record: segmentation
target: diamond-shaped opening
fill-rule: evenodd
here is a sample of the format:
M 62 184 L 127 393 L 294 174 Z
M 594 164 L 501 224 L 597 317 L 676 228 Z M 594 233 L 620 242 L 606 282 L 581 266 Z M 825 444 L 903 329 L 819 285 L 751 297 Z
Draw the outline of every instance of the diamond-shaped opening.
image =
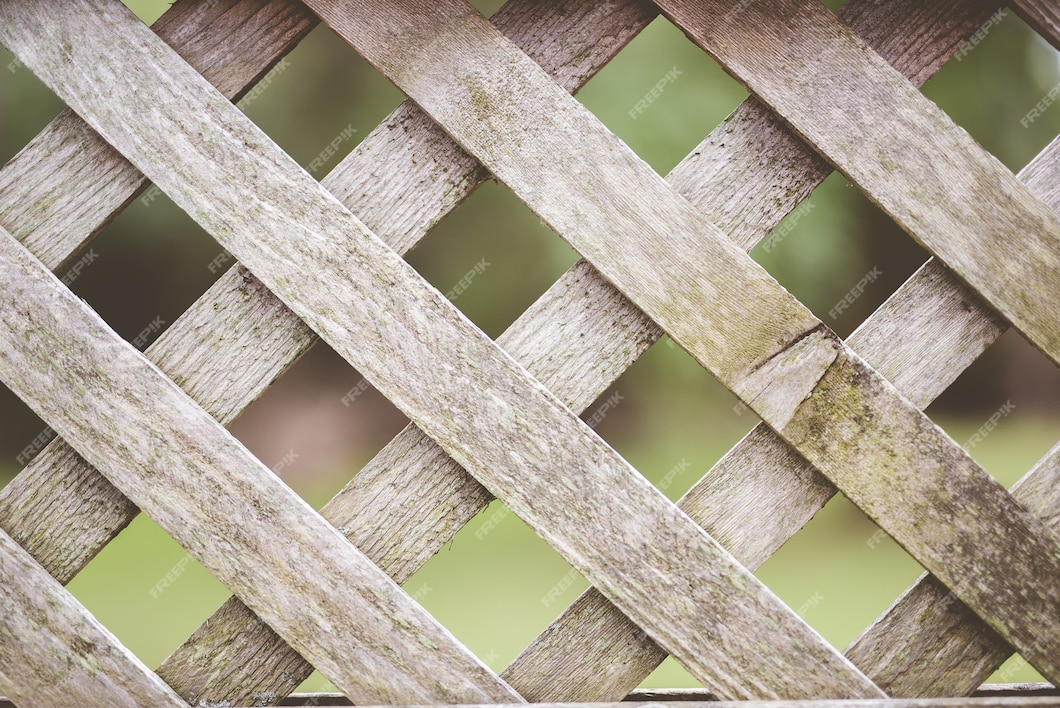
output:
M 404 95 L 380 74 L 328 27 L 322 23 L 316 27 L 272 69 L 237 105 L 274 141 L 318 180 L 322 179 L 394 109 L 404 100 Z
M 500 672 L 587 587 L 586 581 L 557 553 L 499 501 L 494 501 L 466 525 L 454 539 L 405 583 L 404 587 L 429 612 L 494 671 Z
M 756 416 L 689 355 L 665 337 L 651 347 L 608 388 L 580 417 L 671 500 L 677 500 L 758 421 Z
M 496 338 L 567 270 L 577 259 L 577 255 L 566 242 L 559 238 L 504 185 L 489 180 L 442 220 L 406 259 L 411 265 L 488 335 Z
M 116 331 L 140 350 L 145 349 L 195 301 L 200 297 L 233 262 L 216 242 L 162 192 L 148 190 L 113 219 L 88 246 L 73 256 L 57 273 L 76 295 L 84 299 Z
M 1002 484 L 1009 487 L 1027 472 L 1060 438 L 1060 370 L 1035 349 L 1018 333 L 1010 329 L 969 366 L 927 410 L 928 415 Z
M 643 159 L 661 174 L 665 174 L 681 160 L 748 95 L 747 90 L 723 71 L 713 59 L 687 39 L 684 34 L 661 15 L 654 20 L 636 37 L 577 94 L 577 98 Z
M 1039 36 L 1010 8 L 1004 8 L 998 20 L 989 20 L 924 87 L 923 92 L 969 133 L 982 146 L 1015 172 L 1021 169 L 1060 132 L 1060 107 L 1054 105 L 1060 79 L 1060 53 Z
M 248 449 L 313 506 L 318 508 L 333 496 L 381 449 L 407 424 L 407 418 L 324 342 L 319 342 L 302 357 L 232 424 L 231 431 Z
M 71 581 L 68 588 L 120 641 L 150 667 L 155 668 L 230 596 L 230 592 L 146 515 L 140 514 Z
M 928 254 L 887 216 L 839 173 L 832 173 L 805 202 L 790 213 L 751 253 L 754 259 L 836 333 L 845 337 L 870 315 L 917 269 L 928 259 Z
M 793 610 L 837 649 L 842 651 L 894 601 L 923 571 L 921 566 L 893 540 L 879 529 L 864 513 L 841 494 L 836 494 L 807 525 L 796 534 L 756 571 L 756 575 Z

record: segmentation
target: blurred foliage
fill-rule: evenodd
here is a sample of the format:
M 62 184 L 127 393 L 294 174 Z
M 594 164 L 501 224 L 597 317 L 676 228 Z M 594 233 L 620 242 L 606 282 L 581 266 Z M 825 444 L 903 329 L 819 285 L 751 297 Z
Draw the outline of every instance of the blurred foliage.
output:
M 495 669 L 500 669 L 585 586 L 579 578 L 555 604 L 541 599 L 569 570 L 564 561 L 511 515 L 492 533 L 476 536 L 499 506 L 496 502 L 407 585 L 435 615 Z M 761 245 L 751 255 L 840 334 L 847 335 L 928 258 L 924 251 L 839 174 L 834 174 L 810 197 L 814 206 L 768 253 Z M 656 20 L 578 94 L 578 99 L 662 175 L 671 169 L 748 94 L 666 20 Z M 407 260 L 443 293 L 483 259 L 490 264 L 454 303 L 490 336 L 496 337 L 576 259 L 576 253 L 502 185 L 490 181 L 442 221 Z M 618 391 L 624 399 L 596 430 L 656 484 L 684 460 L 689 465 L 664 492 L 676 499 L 755 423 L 750 413 L 736 414 L 732 395 L 665 338 L 632 367 L 602 398 Z M 347 410 L 337 402 L 361 377 L 321 345 L 235 424 L 234 432 L 267 463 L 278 449 L 329 449 L 283 478 L 317 505 L 346 481 L 401 425 L 401 416 L 380 396 L 366 396 Z M 71 286 L 122 335 L 130 339 L 155 317 L 173 322 L 221 273 L 209 267 L 222 249 L 164 195 L 146 204 L 136 201 L 108 225 L 92 245 L 99 257 Z M 793 608 L 821 596 L 804 618 L 839 648 L 844 646 L 916 576 L 919 567 L 894 544 L 866 547 L 875 527 L 848 502 L 838 498 L 758 573 Z M 1020 169 L 1060 132 L 1060 106 L 1024 129 L 1019 121 L 1060 78 L 1058 54 L 1011 12 L 972 52 L 946 66 L 923 91 L 1010 169 Z M 306 166 L 339 134 L 353 132 L 317 177 L 331 168 L 403 99 L 400 93 L 327 29 L 319 26 L 288 56 L 288 67 L 245 109 L 248 115 L 301 165 Z M 150 590 L 184 552 L 150 521 L 141 517 L 70 585 L 115 634 L 154 666 L 225 598 L 226 590 L 193 562 L 168 590 L 154 598 Z M 1017 408 L 974 453 L 997 478 L 1009 485 L 1060 437 L 1060 374 L 1017 335 L 1009 332 L 928 411 L 960 442 L 1009 398 Z M 61 102 L 6 51 L 0 51 L 0 161 L 12 157 L 64 107 Z M 12 394 L 0 386 L 0 478 L 17 473 L 16 454 L 44 425 Z M 884 273 L 847 312 L 833 320 L 827 312 L 873 266 Z M 629 110 L 675 66 L 681 74 L 634 120 Z M 696 685 L 670 661 L 650 679 L 649 685 Z M 327 415 L 345 416 L 327 446 L 306 432 Z M 167 3 L 145 0 L 127 3 L 147 22 L 164 12 Z M 501 3 L 480 1 L 478 8 L 489 15 Z M 1026 669 L 1016 679 L 1036 676 Z

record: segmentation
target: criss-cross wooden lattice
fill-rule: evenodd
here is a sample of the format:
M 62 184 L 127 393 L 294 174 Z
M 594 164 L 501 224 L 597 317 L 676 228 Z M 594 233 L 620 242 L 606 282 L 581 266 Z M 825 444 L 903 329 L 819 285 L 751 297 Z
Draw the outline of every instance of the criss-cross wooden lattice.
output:
M 1060 445 L 1007 492 L 920 411 L 1012 325 L 1056 364 L 1060 355 L 1060 140 L 1015 178 L 916 90 L 1000 7 L 992 1 L 851 0 L 836 17 L 815 0 L 752 1 L 512 0 L 488 21 L 462 0 L 179 1 L 149 30 L 116 0 L 2 0 L 0 40 L 70 106 L 0 172 L 0 378 L 61 435 L 0 492 L 0 686 L 19 705 L 262 703 L 285 696 L 316 667 L 357 703 L 469 703 L 621 700 L 670 653 L 716 695 L 726 698 L 865 698 L 968 695 L 1015 650 L 1055 684 L 1060 677 Z M 398 587 L 496 495 L 593 585 L 498 677 Z M 317 514 L 223 429 L 320 336 L 414 421 Z M 843 342 L 745 254 L 828 175 L 834 164 L 935 256 Z M 765 420 L 674 505 L 575 417 L 665 331 Z M 78 251 L 151 180 L 239 260 L 144 355 L 129 346 L 50 273 Z M 584 256 L 498 340 L 492 343 L 400 258 L 492 173 Z M 663 180 L 570 96 L 661 11 L 754 93 Z M 930 571 L 841 655 L 752 576 L 839 488 Z M 303 171 L 232 104 L 321 19 L 410 97 L 320 184 Z M 141 664 L 62 587 L 142 509 L 235 594 L 155 672 Z M 1016 10 L 1052 43 L 1060 44 L 1060 11 L 1049 0 L 1020 0 Z

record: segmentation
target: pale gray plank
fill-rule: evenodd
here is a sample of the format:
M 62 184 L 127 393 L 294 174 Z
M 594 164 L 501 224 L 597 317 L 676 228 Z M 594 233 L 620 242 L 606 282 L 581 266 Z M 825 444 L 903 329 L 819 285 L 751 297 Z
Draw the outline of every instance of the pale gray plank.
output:
M 117 152 L 90 129 L 73 111 L 65 110 L 0 170 L 0 225 L 6 227 L 53 271 L 95 235 L 146 185 L 146 179 Z M 299 3 L 276 0 L 251 0 L 244 2 L 205 0 L 201 2 L 178 2 L 151 27 L 228 97 L 237 98 L 317 24 L 317 19 Z
M 767 670 L 754 658 L 759 691 L 768 695 L 879 695 L 875 688 L 534 380 L 274 146 L 266 137 L 121 7 L 86 4 L 53 16 L 14 2 L 3 6 L 3 41 L 108 140 L 216 237 L 292 308 L 464 466 L 469 469 L 630 614 L 650 624 L 672 651 L 701 674 L 722 672 L 732 682 L 745 682 L 754 645 L 771 647 Z M 124 83 L 109 86 L 107 101 L 96 98 L 117 50 L 89 41 L 74 44 L 75 57 L 54 50 L 61 35 L 109 37 L 117 26 L 128 40 L 120 49 Z M 720 627 L 700 611 L 705 606 L 730 620 Z M 489 396 L 481 394 L 474 381 L 491 381 Z M 555 470 L 565 470 L 570 482 L 556 485 Z M 756 281 L 764 296 L 771 292 L 768 277 Z M 550 431 L 549 445 L 540 445 L 539 430 Z M 335 239 L 344 237 L 348 249 L 336 250 Z M 720 642 L 731 651 L 711 657 Z M 493 434 L 475 437 L 470 431 L 485 429 Z M 681 587 L 677 595 L 663 589 Z
M 897 392 L 635 156 L 470 7 L 458 1 L 381 8 L 366 2 L 309 1 L 314 11 L 413 99 L 696 358 L 737 394 L 919 560 L 1024 653 L 1047 676 L 1060 676 L 1060 631 L 1040 633 L 1060 618 L 1060 586 L 1041 579 L 1060 578 L 1060 550 L 1052 533 L 1017 502 L 934 424 L 902 399 Z M 1046 231 L 1057 217 L 1029 194 L 1021 207 L 1042 219 Z
M 315 339 L 298 318 L 239 266 L 223 277 L 145 352 L 221 423 L 227 424 Z M 413 247 L 439 218 L 481 183 L 483 172 L 418 110 L 405 104 L 374 131 L 323 183 L 398 249 Z M 62 441 L 55 441 L 0 493 L 0 522 L 59 579 L 67 581 L 137 513 L 137 508 Z M 534 363 L 586 406 L 658 335 L 657 328 L 610 287 L 585 308 L 581 292 L 600 280 L 583 264 L 562 277 L 548 305 L 533 308 L 539 323 L 528 326 L 525 332 L 554 333 Z M 243 624 L 225 633 L 231 613 L 218 613 L 159 669 L 162 675 L 190 701 L 251 700 L 256 694 L 289 692 L 293 675 L 307 676 L 312 667 L 235 599 L 230 605 L 241 608 Z M 492 19 L 573 89 L 578 87 L 654 16 L 637 2 L 610 9 L 584 0 L 560 2 L 512 2 Z M 425 514 L 423 539 L 417 537 L 418 528 L 408 524 L 408 534 L 379 534 L 364 549 L 387 569 L 386 559 L 372 553 L 392 538 L 419 543 L 420 552 L 389 550 L 395 561 L 416 569 L 490 497 L 437 447 L 427 443 L 439 467 L 455 467 L 468 492 L 464 504 L 444 503 L 467 514 Z M 205 41 L 222 24 L 211 22 L 232 13 L 225 3 L 206 4 L 206 15 L 182 13 L 191 30 L 175 33 Z M 112 198 L 82 205 L 99 223 L 110 217 L 105 205 L 119 200 Z M 337 526 L 352 526 L 366 515 L 353 509 L 346 519 L 337 511 Z M 137 171 L 120 156 L 105 167 L 111 171 Z M 60 164 L 53 178 L 77 183 L 77 175 L 64 173 Z M 96 183 L 95 190 L 121 190 L 122 182 Z M 428 506 L 436 496 L 427 495 L 402 511 Z M 31 211 L 22 230 L 30 232 L 40 214 Z M 401 453 L 390 465 L 408 465 L 415 458 Z M 419 490 L 422 480 L 410 474 L 415 483 L 402 491 Z M 67 133 L 62 141 L 77 144 L 78 134 Z M 421 441 L 427 439 L 413 427 L 408 434 Z M 429 531 L 430 524 L 443 522 L 443 531 Z M 245 32 L 250 25 L 226 29 Z M 416 496 L 405 492 L 399 502 Z
M 162 373 L 122 339 L 6 232 L 0 240 L 0 277 L 6 296 L 0 303 L 0 378 L 103 474 L 335 683 L 360 700 L 431 702 L 519 700 L 519 695 L 494 675 L 405 593 Z
M 0 530 L 0 684 L 10 699 L 23 706 L 42 705 L 77 708 L 87 705 L 140 706 L 183 706 L 187 704 L 128 650 L 22 548 L 4 532 Z M 5 233 L 2 239 L 11 241 Z
M 740 13 L 730 13 L 727 1 L 659 0 L 661 10 L 852 181 L 901 226 L 975 290 L 1052 361 L 1060 363 L 1060 287 L 1060 217 L 1028 192 L 1003 164 L 979 146 L 972 138 L 816 0 L 789 0 L 746 3 Z M 1019 240 L 1021 257 L 1013 258 L 1009 239 Z

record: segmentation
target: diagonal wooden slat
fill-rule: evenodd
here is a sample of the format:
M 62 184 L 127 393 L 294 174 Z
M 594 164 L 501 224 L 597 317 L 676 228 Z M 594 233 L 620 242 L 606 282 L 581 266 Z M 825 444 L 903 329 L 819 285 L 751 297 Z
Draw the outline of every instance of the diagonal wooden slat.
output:
M 39 705 L 80 707 L 87 705 L 139 706 L 146 705 L 179 707 L 187 704 L 128 650 L 6 533 L 0 530 L 0 686 L 8 698 L 24 706 Z
M 0 236 L 0 279 L 5 295 L 0 301 L 0 378 L 75 448 L 192 554 L 340 687 L 367 702 L 520 701 L 520 696 L 493 674 L 416 603 L 173 383 L 122 339 L 5 231 Z M 80 667 L 89 675 L 91 664 Z
M 87 121 L 229 249 L 331 345 L 359 369 L 402 410 L 631 615 L 650 625 L 672 652 L 702 675 L 720 673 L 742 685 L 753 660 L 757 674 L 754 690 L 772 695 L 880 695 L 877 689 L 514 362 L 288 158 L 205 81 L 120 6 L 85 3 L 55 13 L 29 2 L 0 5 L 0 38 Z M 117 29 L 127 42 L 104 53 L 98 41 Z M 769 668 L 764 670 L 750 648 L 769 646 Z M 123 67 L 122 82 L 109 81 L 108 63 L 118 60 Z M 473 384 L 489 380 L 493 389 L 483 395 Z M 757 286 L 768 295 L 771 280 L 761 277 Z M 106 102 L 96 98 L 103 83 L 110 89 Z M 543 429 L 552 433 L 545 446 L 535 432 Z M 486 429 L 492 435 L 473 437 L 469 432 Z
M 728 1 L 658 0 L 664 13 L 859 187 L 899 225 L 941 260 L 1055 363 L 1060 364 L 1060 276 L 1060 218 L 1031 195 L 998 160 L 980 148 L 972 138 L 816 0 L 747 3 L 740 13 L 728 13 Z M 1024 258 L 1013 258 L 1007 239 L 1018 239 Z
M 757 210 L 748 210 L 748 212 L 743 216 L 747 217 L 742 221 L 748 222 L 751 220 L 750 217 L 754 216 L 761 212 Z M 859 4 L 857 3 L 852 3 L 854 4 L 848 5 L 846 9 L 849 9 Z M 884 23 L 881 22 L 876 24 L 876 27 L 883 26 Z M 727 139 L 731 140 L 732 134 L 725 136 Z M 914 56 L 918 53 L 910 51 L 910 54 Z M 764 111 L 762 115 L 769 116 Z M 775 155 L 776 151 L 774 147 L 773 152 Z M 763 209 L 762 212 L 766 211 L 768 210 Z M 705 150 L 703 154 L 707 154 Z M 741 223 L 738 219 L 737 223 Z M 420 164 L 423 164 L 421 160 Z M 674 177 L 677 177 L 676 173 Z M 757 190 L 760 192 L 763 190 Z M 744 201 L 750 201 L 749 199 Z M 752 159 L 757 159 L 756 157 Z M 721 144 L 724 145 L 724 142 Z M 753 194 L 750 196 L 754 196 Z
M 944 696 L 968 694 L 980 685 L 1012 655 L 1012 648 L 970 610 L 954 598 L 944 586 L 928 574 L 918 580 L 891 608 L 859 636 L 846 652 L 849 657 L 887 685 L 890 693 L 899 696 Z M 1060 530 L 1060 444 L 1051 450 L 1013 489 L 1014 496 L 1056 530 Z M 929 672 L 936 675 L 933 681 L 925 682 L 922 676 Z
M 317 340 L 307 327 L 243 268 L 229 272 L 147 350 L 146 354 L 222 423 L 230 423 L 284 369 Z M 130 200 L 146 178 L 71 112 L 65 112 L 20 154 L 21 164 L 9 163 L 0 173 L 0 222 L 22 237 L 25 244 L 48 263 L 61 263 L 109 220 L 115 206 Z M 407 103 L 398 108 L 323 183 L 400 253 L 412 248 L 434 224 L 485 179 L 485 173 L 418 110 Z M 60 441 L 45 449 L 13 482 L 0 491 L 0 524 L 58 578 L 65 583 L 129 522 L 137 511 L 122 494 Z M 585 0 L 559 2 L 510 2 L 493 20 L 572 88 L 577 88 L 655 16 L 639 1 L 612 10 Z M 223 45 L 224 32 L 256 33 L 263 25 L 285 37 L 296 37 L 313 23 L 301 5 L 204 0 L 201 4 L 180 2 L 151 29 L 163 28 L 162 37 L 192 41 L 176 47 L 195 67 L 209 66 L 227 94 L 237 95 L 246 89 L 224 71 L 224 61 L 236 59 L 243 79 L 261 73 L 266 66 L 225 54 L 196 54 L 195 47 Z M 98 160 L 94 169 L 75 159 L 54 161 L 50 158 L 56 146 L 71 146 L 66 153 L 91 155 Z M 264 40 L 234 35 L 232 43 L 244 47 Z M 37 163 L 49 179 L 40 180 L 23 166 Z M 263 62 L 275 60 L 278 49 L 250 56 Z M 563 317 L 577 317 L 582 305 L 572 301 Z M 61 248 L 51 245 L 52 232 L 63 235 Z M 72 208 L 51 210 L 50 205 L 72 202 Z M 44 206 L 27 211 L 24 202 Z M 407 198 L 414 188 L 418 199 Z M 302 16 L 300 23 L 286 18 Z
M 934 259 L 916 273 L 848 339 L 848 343 L 916 405 L 924 408 L 1008 327 Z M 687 492 L 679 505 L 751 570 L 757 568 L 821 509 L 836 489 L 762 423 Z M 666 655 L 591 588 L 573 604 L 501 674 L 529 700 L 608 700 L 633 690 Z M 861 649 L 848 656 L 890 695 L 963 695 L 976 688 L 1012 649 L 952 596 L 940 607 L 910 614 L 896 608 Z M 1055 189 L 1060 171 L 1060 139 L 1056 140 L 1020 174 L 1030 189 L 1060 210 L 1060 191 Z M 1054 529 L 1059 528 L 1049 508 L 1054 495 L 1046 492 L 1050 475 L 1036 470 L 1026 481 L 1042 479 L 1017 497 Z M 559 681 L 549 678 L 559 672 L 568 678 Z M 1045 460 L 1037 467 L 1050 470 Z
M 1060 550 L 1052 533 L 1018 503 L 932 422 L 902 399 L 891 386 L 698 213 L 469 6 L 460 2 L 402 4 L 309 0 L 315 12 L 414 100 L 707 368 L 720 379 L 963 600 L 1024 653 L 1047 676 L 1060 676 L 1060 631 L 1045 631 L 1060 618 L 1060 586 L 1042 579 L 1060 578 Z M 710 250 L 709 274 L 695 272 L 705 245 Z M 1057 220 L 1050 210 L 1028 196 L 1047 223 Z
M 1022 18 L 1055 47 L 1060 51 L 1060 6 L 1051 0 L 1021 0 L 1013 5 Z
M 0 222 L 49 267 L 55 270 L 109 222 L 111 217 L 131 201 L 147 180 L 70 110 L 66 109 L 0 170 Z M 205 0 L 199 3 L 178 2 L 151 27 L 226 96 L 238 99 L 274 64 L 317 24 L 317 19 L 299 3 L 274 0 L 248 0 L 244 2 Z
M 488 493 L 470 479 L 439 450 L 428 456 L 425 438 L 412 427 L 404 431 L 323 510 L 332 522 L 348 529 L 352 540 L 401 583 L 489 500 Z M 787 200 L 804 197 L 827 174 L 816 170 L 813 155 L 771 121 L 768 113 L 751 100 L 683 162 L 669 178 L 706 213 L 731 212 L 732 237 L 748 249 L 786 213 Z M 988 311 L 967 305 L 965 291 L 936 266 L 925 269 L 895 296 L 897 304 L 877 329 L 885 341 L 911 310 L 918 313 L 931 337 L 903 337 L 897 345 L 873 349 L 893 378 L 924 405 L 948 384 L 1002 331 Z M 518 691 L 532 700 L 620 698 L 655 666 L 663 655 L 627 620 L 608 636 L 573 622 L 563 639 L 512 666 L 506 676 Z M 597 310 L 560 306 L 550 290 L 547 307 L 528 311 L 498 342 L 574 410 L 582 410 L 611 383 L 614 374 L 600 377 L 600 365 L 587 368 L 584 376 L 560 368 L 584 356 L 584 350 L 605 351 L 624 341 L 613 339 L 622 329 L 605 317 L 598 320 L 586 317 Z M 802 486 L 785 483 L 785 470 L 754 476 L 760 470 L 772 471 L 778 460 L 791 460 L 796 481 L 804 479 L 805 462 L 785 451 L 782 442 L 771 436 L 771 441 L 744 455 L 742 468 L 731 473 L 732 484 L 719 491 L 715 508 L 727 511 L 695 517 L 715 521 L 738 519 L 747 523 L 747 533 L 726 546 L 739 553 L 752 542 L 762 547 L 759 564 L 832 495 L 814 475 Z M 278 676 L 291 671 L 300 681 L 309 671 L 236 601 L 229 602 L 163 666 L 166 676 L 179 677 L 194 664 L 197 674 L 217 674 L 211 667 L 252 665 L 253 675 L 232 683 L 262 691 L 282 689 Z M 975 13 L 956 13 L 953 6 L 933 5 L 929 13 L 918 1 L 880 7 L 854 1 L 844 11 L 871 40 L 893 54 L 895 63 L 923 80 L 930 74 L 920 62 L 929 61 L 936 69 L 996 7 L 982 2 Z M 595 276 L 562 291 L 593 305 L 615 298 L 615 290 Z M 565 351 L 554 343 L 578 340 L 565 332 L 553 333 L 553 322 L 574 322 L 585 348 Z M 719 179 L 706 165 L 729 164 L 738 178 Z M 913 48 L 896 40 L 915 28 L 921 43 Z M 776 172 L 802 179 L 792 184 L 765 181 Z M 713 526 L 728 538 L 739 531 L 738 523 Z M 373 170 L 350 159 L 351 173 Z M 761 527 L 766 520 L 777 520 L 773 527 Z M 918 387 L 933 392 L 927 399 Z M 634 356 L 651 341 L 647 337 Z M 796 505 L 805 515 L 792 513 Z M 209 649 L 219 642 L 225 649 Z

